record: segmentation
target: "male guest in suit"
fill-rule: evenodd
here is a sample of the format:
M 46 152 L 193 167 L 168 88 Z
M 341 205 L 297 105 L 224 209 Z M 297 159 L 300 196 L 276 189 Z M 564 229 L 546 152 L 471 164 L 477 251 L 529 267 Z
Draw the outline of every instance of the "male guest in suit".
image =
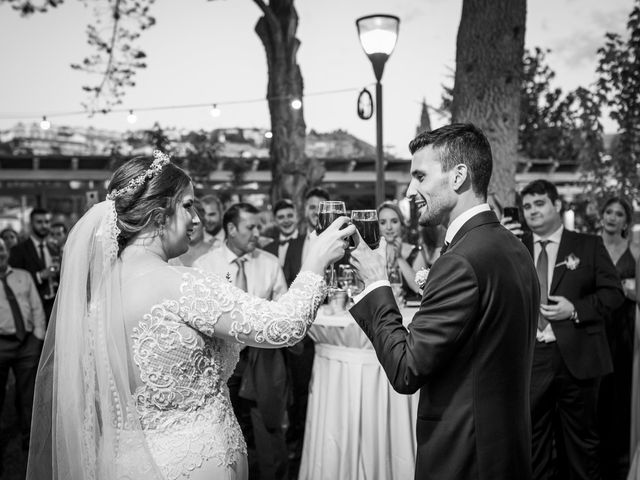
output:
M 535 479 L 556 478 L 552 461 L 552 447 L 554 443 L 554 424 L 557 424 L 555 444 L 564 448 L 570 479 L 601 479 L 598 455 L 599 441 L 596 426 L 596 412 L 598 389 L 601 378 L 613 370 L 605 332 L 605 316 L 624 302 L 624 297 L 617 272 L 599 236 L 581 234 L 564 229 L 561 216 L 561 202 L 554 184 L 544 180 L 536 180 L 525 187 L 521 192 L 524 217 L 532 233 L 524 236 L 523 241 L 534 259 L 540 280 L 541 303 L 534 357 L 531 387 L 533 442 L 533 474 Z
M 310 253 L 308 247 L 311 233 L 316 229 L 319 216 L 319 205 L 321 201 L 330 201 L 330 195 L 326 190 L 320 187 L 314 187 L 306 192 L 304 205 L 305 211 L 304 213 L 305 217 L 304 231 L 302 232 L 304 235 L 303 260 Z
M 284 352 L 287 348 L 275 349 L 266 349 L 247 347 L 241 352 L 241 359 L 229 383 L 232 402 L 241 419 L 243 404 L 240 397 L 248 401 L 260 480 L 286 479 L 288 475 L 288 455 L 283 426 L 289 391 Z M 287 284 L 276 256 L 257 248 L 260 232 L 260 223 L 257 209 L 249 203 L 238 203 L 229 207 L 222 216 L 222 224 L 227 238 L 222 247 L 213 249 L 195 261 L 194 266 L 230 279 L 238 287 L 260 298 L 275 300 L 287 292 Z
M 17 406 L 23 445 L 23 449 L 28 447 L 33 397 L 37 369 L 45 332 L 45 318 L 42 304 L 32 277 L 27 271 L 13 268 L 8 265 L 9 253 L 4 241 L 0 239 L 0 312 L 0 412 L 4 402 L 6 384 L 10 368 L 14 374 L 16 385 Z M 0 472 L 2 467 L 0 457 Z
M 299 234 L 297 213 L 294 205 L 292 201 L 288 199 L 281 199 L 274 204 L 273 211 L 275 222 L 278 232 L 278 237 L 275 241 L 265 246 L 264 250 L 278 257 L 281 266 L 282 266 L 286 281 L 289 287 L 300 271 L 302 260 L 302 252 L 305 240 L 305 236 Z
M 409 145 L 412 154 L 411 175 L 407 196 L 416 201 L 421 226 L 444 224 L 447 228 L 442 254 L 433 265 L 425 284 L 420 308 L 406 329 L 386 276 L 385 241 L 373 252 L 361 241 L 351 253 L 352 262 L 366 286 L 350 312 L 372 342 L 378 357 L 394 389 L 400 393 L 411 394 L 420 389 L 417 425 L 417 454 L 415 479 L 452 479 L 502 480 L 529 479 L 531 475 L 531 440 L 529 390 L 539 298 L 536 271 L 527 250 L 499 221 L 486 202 L 487 191 L 492 169 L 492 155 L 489 143 L 482 131 L 470 124 L 453 124 L 433 131 L 420 133 Z
M 287 433 L 287 441 L 291 446 L 292 456 L 297 459 L 301 456 L 308 400 L 308 391 L 314 355 L 314 343 L 307 335 L 302 341 L 286 350 L 287 364 L 291 378 L 293 399 L 288 411 L 290 424 Z M 288 199 L 281 199 L 274 204 L 273 211 L 275 222 L 279 233 L 277 240 L 267 245 L 264 249 L 278 257 L 283 270 L 288 288 L 300 271 L 306 235 L 299 234 L 297 212 L 292 201 Z M 313 198 L 308 204 L 316 203 Z
M 59 262 L 53 262 L 57 252 L 50 248 L 47 239 L 50 233 L 51 216 L 49 211 L 39 208 L 34 208 L 30 215 L 31 236 L 11 249 L 9 262 L 12 267 L 26 270 L 31 273 L 38 290 L 45 312 L 47 323 L 51 313 L 57 289 L 57 282 L 59 274 Z

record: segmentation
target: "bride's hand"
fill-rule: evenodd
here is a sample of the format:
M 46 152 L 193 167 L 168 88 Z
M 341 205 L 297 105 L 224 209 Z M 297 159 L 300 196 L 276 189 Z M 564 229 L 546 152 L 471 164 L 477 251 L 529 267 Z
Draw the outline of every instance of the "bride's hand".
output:
M 301 270 L 311 271 L 323 276 L 327 266 L 335 262 L 343 257 L 346 249 L 349 245 L 349 239 L 356 231 L 355 225 L 350 224 L 350 220 L 347 216 L 337 218 L 322 234 L 318 235 L 314 232 L 311 236 L 307 255 Z

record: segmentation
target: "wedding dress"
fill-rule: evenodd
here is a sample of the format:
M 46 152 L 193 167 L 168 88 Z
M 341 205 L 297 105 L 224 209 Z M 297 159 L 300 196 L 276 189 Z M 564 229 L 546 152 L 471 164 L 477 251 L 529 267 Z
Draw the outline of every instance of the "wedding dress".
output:
M 67 251 L 76 253 L 63 259 L 62 279 L 38 374 L 27 479 L 138 479 L 243 480 L 247 478 L 246 446 L 231 406 L 226 382 L 233 370 L 243 345 L 274 347 L 292 345 L 304 337 L 326 292 L 323 278 L 310 272 L 302 272 L 288 290 L 276 303 L 252 297 L 226 280 L 189 267 L 176 267 L 157 262 L 134 272 L 117 256 L 115 212 L 109 201 L 97 205 L 80 220 L 68 238 Z
M 136 304 L 126 321 L 131 333 L 133 359 L 139 372 L 133 393 L 140 420 L 152 455 L 166 479 L 188 478 L 208 461 L 207 468 L 197 474 L 203 478 L 233 478 L 237 465 L 244 461 L 246 449 L 242 433 L 233 412 L 226 383 L 233 371 L 243 344 L 282 346 L 301 339 L 314 317 L 321 298 L 319 291 L 320 277 L 309 273 L 301 274 L 286 295 L 277 304 L 256 298 L 232 286 L 229 282 L 186 267 L 170 267 L 159 269 L 123 283 L 126 292 L 131 283 L 155 285 L 145 299 L 134 293 L 129 295 Z M 222 477 L 212 475 L 209 471 L 229 474 Z M 166 298 L 158 304 L 153 298 Z

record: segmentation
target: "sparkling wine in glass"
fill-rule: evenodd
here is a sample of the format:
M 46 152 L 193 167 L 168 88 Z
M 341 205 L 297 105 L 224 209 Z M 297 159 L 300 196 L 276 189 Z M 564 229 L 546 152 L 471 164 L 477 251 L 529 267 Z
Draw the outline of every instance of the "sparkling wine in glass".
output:
M 327 229 L 338 217 L 346 215 L 346 210 L 345 203 L 341 201 L 321 201 L 319 205 L 319 210 L 318 221 L 316 227 L 316 231 L 319 235 Z
M 338 217 L 346 215 L 346 207 L 344 201 L 320 201 L 319 208 L 318 221 L 316 227 L 316 231 L 318 235 L 324 232 Z M 337 288 L 337 282 L 335 268 L 333 265 L 329 268 L 331 272 L 328 284 L 329 288 L 333 289 Z
M 351 217 L 352 222 L 356 227 L 365 243 L 372 249 L 379 247 L 380 233 L 378 222 L 378 218 L 376 210 L 352 210 Z

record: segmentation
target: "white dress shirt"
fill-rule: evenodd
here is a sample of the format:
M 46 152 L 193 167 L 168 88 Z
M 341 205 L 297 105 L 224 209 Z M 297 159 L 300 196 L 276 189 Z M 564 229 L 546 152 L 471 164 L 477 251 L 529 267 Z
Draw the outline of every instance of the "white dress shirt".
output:
M 243 256 L 247 259 L 244 264 L 248 293 L 267 300 L 276 300 L 287 291 L 285 278 L 277 257 L 261 249 L 256 249 L 252 252 Z M 194 267 L 199 268 L 205 271 L 214 273 L 234 284 L 238 270 L 235 260 L 239 257 L 224 244 L 221 248 L 211 250 L 194 262 Z
M 546 237 L 542 237 L 534 233 L 533 236 L 534 262 L 537 266 L 537 261 L 541 251 L 540 240 L 547 240 L 550 242 L 546 245 L 546 249 L 548 260 L 547 285 L 547 296 L 551 286 L 553 275 L 557 261 L 557 257 L 560 241 L 564 228 L 562 225 L 550 235 Z M 557 341 L 552 329 L 552 324 L 550 321 L 543 331 L 537 330 L 537 340 L 546 343 Z
M 212 249 L 218 248 L 223 245 L 225 240 L 225 236 L 224 229 L 220 229 L 220 231 L 214 236 L 205 231 L 203 233 L 203 237 L 204 241 L 210 244 Z
M 483 203 L 467 210 L 462 213 L 452 221 L 447 229 L 445 237 L 445 242 L 450 243 L 462 226 L 470 219 L 474 216 L 480 213 L 491 210 L 489 205 L 487 203 Z M 390 282 L 387 280 L 379 280 L 372 283 L 368 286 L 360 293 L 353 298 L 355 304 L 357 303 L 369 293 L 377 288 L 384 286 L 390 286 Z
M 284 265 L 285 259 L 290 243 L 286 243 L 284 244 L 279 244 L 278 251 L 278 255 L 280 266 L 283 267 Z M 280 234 L 277 241 L 279 242 L 290 241 L 298 238 L 298 230 L 296 229 L 291 235 L 287 236 Z
M 7 283 L 15 295 L 23 320 L 26 332 L 32 332 L 35 337 L 41 340 L 45 338 L 46 321 L 42 303 L 35 284 L 30 273 L 25 270 L 8 267 L 6 274 Z M 0 284 L 0 335 L 13 335 L 16 333 L 15 322 L 11 308 L 3 287 Z

